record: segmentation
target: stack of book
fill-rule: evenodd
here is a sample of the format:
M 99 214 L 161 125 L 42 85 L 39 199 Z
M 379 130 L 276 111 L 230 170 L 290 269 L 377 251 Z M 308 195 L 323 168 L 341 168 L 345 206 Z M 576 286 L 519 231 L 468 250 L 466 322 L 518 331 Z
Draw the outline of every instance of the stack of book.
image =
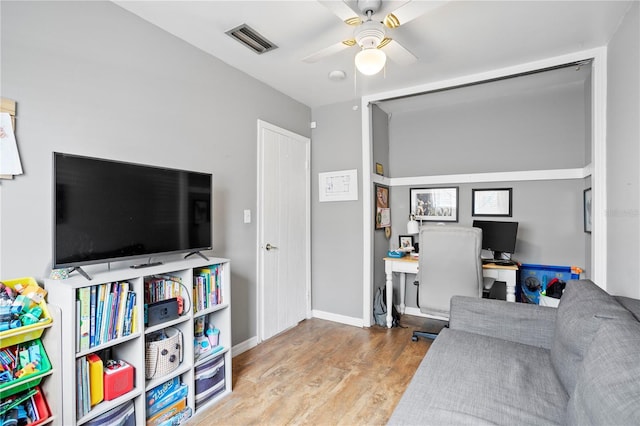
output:
M 194 271 L 193 296 L 194 311 L 202 310 L 222 303 L 222 296 L 221 279 L 222 265 L 213 265 L 207 268 L 199 268 Z
M 191 415 L 191 409 L 186 405 L 188 391 L 188 387 L 181 383 L 179 378 L 176 377 L 146 392 L 146 422 L 147 426 L 162 426 L 169 425 L 173 426 L 183 424 Z
M 173 298 L 182 297 L 181 293 L 182 281 L 180 277 L 178 277 L 167 275 L 162 275 L 158 276 L 154 276 L 145 278 L 144 293 L 144 298 L 145 304 L 149 304 Z
M 76 323 L 79 328 L 77 335 L 77 350 L 82 351 L 105 343 L 111 340 L 132 334 L 136 331 L 136 319 L 137 315 L 136 296 L 128 282 L 114 282 L 81 288 L 77 290 L 77 308 L 79 321 Z

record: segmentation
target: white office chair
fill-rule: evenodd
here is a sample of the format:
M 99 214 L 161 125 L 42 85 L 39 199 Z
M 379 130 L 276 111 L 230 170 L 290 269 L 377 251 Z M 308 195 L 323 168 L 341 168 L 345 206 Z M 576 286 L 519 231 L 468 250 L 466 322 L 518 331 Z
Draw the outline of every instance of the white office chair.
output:
M 429 226 L 421 228 L 419 236 L 420 251 L 418 277 L 418 305 L 421 312 L 429 315 L 449 319 L 450 298 L 454 295 L 462 295 L 481 298 L 484 289 L 481 257 L 482 231 L 476 227 L 449 226 Z M 414 331 L 412 340 L 416 341 L 420 337 L 435 339 L 438 331 Z M 445 321 L 442 326 L 447 326 Z

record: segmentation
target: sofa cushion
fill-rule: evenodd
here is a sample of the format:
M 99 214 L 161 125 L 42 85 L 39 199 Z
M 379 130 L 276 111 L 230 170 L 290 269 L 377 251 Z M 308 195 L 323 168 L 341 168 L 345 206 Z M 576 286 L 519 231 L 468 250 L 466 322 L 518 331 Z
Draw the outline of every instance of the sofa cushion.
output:
M 617 302 L 619 303 L 633 314 L 636 319 L 640 321 L 640 299 L 636 299 L 628 297 L 620 296 L 614 296 Z
M 600 327 L 587 351 L 583 362 L 578 372 L 576 389 L 570 399 L 567 410 L 567 425 L 640 425 L 640 323 L 633 320 L 620 323 L 606 322 Z
M 388 424 L 427 425 L 450 425 L 515 424 L 522 425 L 561 424 L 564 418 L 568 397 L 554 371 L 550 367 L 549 350 L 458 330 L 443 329 L 425 356 L 390 419 Z
M 577 372 L 582 362 L 584 355 L 596 332 L 603 321 L 621 319 L 633 319 L 631 313 L 619 304 L 615 299 L 589 280 L 582 280 L 568 282 L 558 308 L 556 319 L 553 341 L 551 347 L 551 357 L 552 365 L 563 384 L 568 394 L 572 394 L 577 380 Z

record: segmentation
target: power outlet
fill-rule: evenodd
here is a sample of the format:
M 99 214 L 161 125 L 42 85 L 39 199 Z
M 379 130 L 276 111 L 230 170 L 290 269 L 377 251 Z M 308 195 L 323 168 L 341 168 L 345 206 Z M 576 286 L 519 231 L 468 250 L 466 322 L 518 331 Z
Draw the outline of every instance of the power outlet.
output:
M 251 210 L 247 209 L 245 209 L 244 212 L 244 223 L 247 224 L 251 223 Z

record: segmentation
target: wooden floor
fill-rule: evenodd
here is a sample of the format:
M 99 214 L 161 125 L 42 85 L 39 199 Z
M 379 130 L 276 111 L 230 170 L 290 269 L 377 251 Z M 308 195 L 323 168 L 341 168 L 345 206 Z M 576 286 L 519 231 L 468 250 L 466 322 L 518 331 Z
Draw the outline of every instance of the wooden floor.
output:
M 298 424 L 321 425 L 380 425 L 386 423 L 430 345 L 426 340 L 411 342 L 411 331 L 424 325 L 425 319 L 404 315 L 401 321 L 402 328 L 387 329 L 382 327 L 359 328 L 319 319 L 305 320 L 295 327 L 233 358 L 233 392 L 213 407 L 193 418 L 189 425 L 200 426 L 217 424 L 226 425 L 279 425 Z

